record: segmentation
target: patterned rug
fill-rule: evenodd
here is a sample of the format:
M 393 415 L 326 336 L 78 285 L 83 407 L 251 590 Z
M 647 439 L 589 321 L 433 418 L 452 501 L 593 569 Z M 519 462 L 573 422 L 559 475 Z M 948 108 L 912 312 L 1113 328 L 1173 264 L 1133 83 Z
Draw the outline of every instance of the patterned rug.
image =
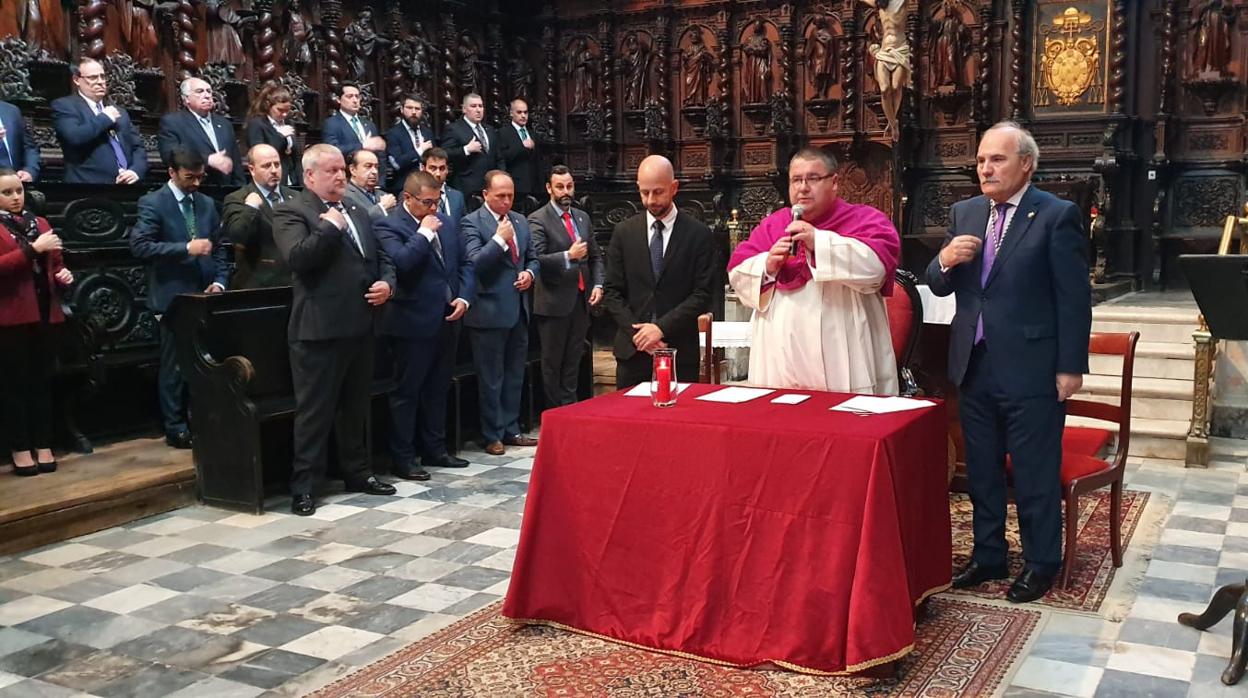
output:
M 1081 496 L 1076 566 L 1069 588 L 1063 589 L 1056 586 L 1037 604 L 1053 608 L 1095 614 L 1101 611 L 1116 576 L 1131 576 L 1137 569 L 1142 576 L 1142 566 L 1129 564 L 1131 559 L 1142 557 L 1131 553 L 1151 554 L 1152 540 L 1136 543 L 1147 551 L 1133 550 L 1130 544 L 1149 501 L 1149 492 L 1126 489 L 1123 495 L 1123 513 L 1122 532 L 1124 552 L 1124 568 L 1114 569 L 1109 543 L 1110 499 L 1108 489 Z M 1010 578 L 987 583 L 976 588 L 965 590 L 950 590 L 950 594 L 1002 601 L 1013 579 L 1022 571 L 1021 545 L 1015 506 L 1011 501 L 1008 511 L 1006 535 L 1010 550 L 1009 560 Z M 967 494 L 950 493 L 950 507 L 953 531 L 953 570 L 959 569 L 969 561 L 973 545 L 972 520 L 972 507 Z
M 1003 690 L 1039 621 L 1040 612 L 940 597 L 932 599 L 918 630 L 914 651 L 901 660 L 897 677 L 885 680 L 850 677 L 820 677 L 783 671 L 736 669 L 642 650 L 549 627 L 516 625 L 499 616 L 501 601 L 312 694 L 318 698 L 374 696 L 419 696 L 423 698 L 489 698 L 528 696 L 662 698 L 689 696 L 822 698 L 836 696 L 990 696 Z

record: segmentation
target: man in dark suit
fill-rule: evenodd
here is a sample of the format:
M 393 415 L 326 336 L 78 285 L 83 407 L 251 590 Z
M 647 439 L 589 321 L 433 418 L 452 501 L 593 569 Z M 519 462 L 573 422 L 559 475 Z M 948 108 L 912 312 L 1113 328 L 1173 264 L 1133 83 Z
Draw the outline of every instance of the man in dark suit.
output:
M 481 95 L 470 93 L 462 101 L 463 118 L 449 125 L 442 138 L 441 145 L 449 155 L 452 172 L 450 182 L 466 196 L 481 195 L 484 188 L 484 175 L 497 167 L 498 134 L 493 128 L 482 123 L 485 111 Z
M 389 180 L 396 193 L 403 191 L 409 174 L 419 169 L 424 156 L 434 145 L 432 131 L 422 123 L 423 117 L 423 103 L 420 98 L 409 95 L 404 98 L 401 110 L 401 119 L 385 134 L 386 150 L 389 163 Z
M 0 167 L 14 169 L 21 180 L 25 183 L 37 182 L 41 167 L 41 155 L 37 144 L 27 135 L 21 112 L 16 106 L 4 101 L 0 101 Z
M 530 197 L 540 191 L 539 183 L 539 153 L 535 142 L 527 127 L 529 119 L 529 107 L 523 99 L 518 98 L 513 100 L 510 106 L 510 123 L 498 131 L 499 146 L 498 150 L 504 168 L 512 177 L 515 182 L 517 202 L 523 204 Z
M 303 159 L 305 191 L 275 208 L 273 230 L 276 243 L 293 276 L 293 301 L 287 334 L 295 395 L 294 450 L 291 479 L 292 513 L 308 517 L 317 510 L 312 493 L 315 479 L 323 476 L 327 467 L 330 430 L 335 434 L 341 470 L 348 490 L 381 495 L 395 494 L 395 487 L 380 481 L 371 473 L 367 448 L 371 386 L 374 376 L 376 311 L 391 297 L 395 283 L 394 268 L 388 256 L 378 248 L 367 213 L 342 201 L 346 187 L 345 162 L 336 147 L 319 143 L 306 149 Z
M 170 154 L 169 184 L 142 197 L 138 203 L 138 220 L 129 233 L 130 250 L 135 257 L 149 262 L 148 305 L 160 320 L 159 400 L 167 443 L 176 448 L 191 448 L 191 435 L 186 418 L 185 387 L 177 365 L 171 304 L 176 296 L 187 293 L 219 293 L 225 290 L 229 272 L 224 248 L 220 244 L 221 233 L 215 201 L 197 191 L 204 176 L 205 163 L 197 152 L 176 147 Z
M 343 82 L 340 87 L 337 97 L 339 109 L 331 114 L 322 124 L 322 142 L 337 147 L 348 162 L 356 151 L 362 148 L 374 152 L 379 159 L 384 158 L 387 146 L 386 142 L 379 134 L 380 132 L 371 120 L 359 114 L 362 104 L 362 96 L 358 85 L 352 82 Z M 385 173 L 381 172 L 380 179 L 384 186 Z
M 678 189 L 672 164 L 663 156 L 653 155 L 644 159 L 638 168 L 637 181 L 645 211 L 616 225 L 607 253 L 603 306 L 618 327 L 613 349 L 617 362 L 617 387 L 625 388 L 650 380 L 653 349 L 665 347 L 677 348 L 676 367 L 678 380 L 692 383 L 698 379 L 699 355 L 698 315 L 709 311 L 716 274 L 711 232 L 704 224 L 677 210 L 672 201 Z
M 526 219 L 511 210 L 514 199 L 514 184 L 505 172 L 492 170 L 485 175 L 485 204 L 463 218 L 461 225 L 468 255 L 475 269 L 477 281 L 477 298 L 466 316 L 478 386 L 482 438 L 486 453 L 493 455 L 505 454 L 505 445 L 534 446 L 538 441 L 521 434 L 518 423 L 527 349 L 531 303 L 528 291 L 537 275 L 538 267 Z
M 64 156 L 65 181 L 73 183 L 132 184 L 141 180 L 147 171 L 147 155 L 137 130 L 125 110 L 105 103 L 107 85 L 103 65 L 92 59 L 83 59 L 78 65 L 70 67 L 77 93 L 56 99 L 51 104 L 54 128 Z
M 601 301 L 603 293 L 604 269 L 601 250 L 594 238 L 588 213 L 572 206 L 575 188 L 573 176 L 567 166 L 559 165 L 552 169 L 547 186 L 550 202 L 527 217 L 540 270 L 535 287 L 534 310 L 541 347 L 541 368 L 547 408 L 570 404 L 576 402 L 578 370 L 590 324 L 590 309 Z
M 366 211 L 374 223 L 384 217 L 397 206 L 397 200 L 394 194 L 379 189 L 380 164 L 374 152 L 360 148 L 348 160 L 349 181 L 345 199 Z
M 224 235 L 233 243 L 236 267 L 233 283 L 234 288 L 243 289 L 291 285 L 291 275 L 276 246 L 272 231 L 273 214 L 276 206 L 296 196 L 298 192 L 280 184 L 285 178 L 279 152 L 270 145 L 259 144 L 252 147 L 248 153 L 248 167 L 253 182 L 224 197 L 223 226 Z
M 1061 440 L 1065 417 L 1064 400 L 1078 392 L 1088 365 L 1091 301 L 1084 231 L 1078 207 L 1029 185 L 1040 153 L 1032 135 L 1013 122 L 1003 122 L 986 131 L 978 148 L 977 165 L 983 195 L 953 205 L 946 242 L 925 273 L 934 295 L 955 294 L 957 309 L 950 328 L 949 377 L 960 389 L 959 412 L 965 443 L 968 485 L 973 506 L 974 548 L 970 563 L 953 578 L 953 587 L 964 588 L 1007 576 L 1005 457 L 1010 455 L 1025 567 L 1006 595 L 1012 602 L 1029 602 L 1046 594 L 1061 564 Z
M 419 452 L 424 467 L 466 467 L 469 461 L 448 455 L 445 433 L 447 402 L 456 357 L 462 319 L 474 297 L 476 281 L 473 265 L 466 255 L 457 224 L 437 211 L 440 184 L 426 172 L 413 172 L 407 177 L 401 206 L 391 215 L 378 222 L 375 229 L 379 244 L 394 261 L 398 283 L 395 296 L 383 309 L 382 333 L 390 338 L 396 363 L 397 385 L 390 397 L 391 426 L 390 449 L 395 474 L 406 479 L 427 480 L 430 474 L 414 461 Z
M 196 151 L 204 158 L 207 164 L 205 184 L 215 186 L 241 185 L 244 181 L 241 157 L 233 128 L 229 120 L 213 111 L 215 102 L 211 86 L 201 78 L 186 78 L 180 85 L 181 98 L 186 109 L 166 114 L 160 120 L 158 140 L 161 157 L 167 164 L 173 148 L 180 147 Z
M 446 183 L 449 172 L 448 153 L 438 146 L 427 150 L 421 166 L 422 171 L 427 172 L 439 182 L 441 196 L 438 206 L 438 212 L 459 224 L 466 212 L 464 194 Z

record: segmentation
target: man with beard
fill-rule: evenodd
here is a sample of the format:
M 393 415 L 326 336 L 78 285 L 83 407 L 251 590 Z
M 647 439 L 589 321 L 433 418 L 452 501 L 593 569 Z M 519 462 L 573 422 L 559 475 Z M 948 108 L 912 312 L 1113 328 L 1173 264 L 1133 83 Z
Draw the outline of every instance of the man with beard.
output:
M 423 124 L 423 102 L 418 98 L 410 95 L 404 98 L 401 110 L 401 119 L 385 134 L 386 150 L 391 172 L 390 180 L 396 193 L 403 190 L 409 174 L 419 169 L 425 155 L 434 145 L 432 131 Z

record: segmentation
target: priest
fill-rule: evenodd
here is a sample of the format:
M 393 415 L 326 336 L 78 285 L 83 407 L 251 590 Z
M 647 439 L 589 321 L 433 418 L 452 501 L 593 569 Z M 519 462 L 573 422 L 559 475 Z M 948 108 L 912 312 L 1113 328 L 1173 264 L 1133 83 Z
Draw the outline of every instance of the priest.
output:
M 839 198 L 836 158 L 826 151 L 807 147 L 792 157 L 789 168 L 789 197 L 792 205 L 767 216 L 735 250 L 729 262 L 729 281 L 742 303 L 752 309 L 749 383 L 759 386 L 885 395 L 898 393 L 897 369 L 883 296 L 891 294 L 900 248 L 899 235 L 889 218 L 873 207 L 849 203 Z

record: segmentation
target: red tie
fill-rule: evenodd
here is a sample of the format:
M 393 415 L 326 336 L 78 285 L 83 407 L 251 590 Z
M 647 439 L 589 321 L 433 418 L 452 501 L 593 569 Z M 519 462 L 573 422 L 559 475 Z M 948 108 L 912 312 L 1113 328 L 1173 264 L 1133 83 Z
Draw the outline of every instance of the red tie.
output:
M 572 223 L 570 213 L 565 211 L 562 216 L 565 227 L 573 244 L 577 241 L 577 235 Z M 581 292 L 585 290 L 585 285 L 583 275 L 583 271 L 578 271 L 578 288 Z
M 520 260 L 516 243 L 514 236 L 507 241 L 513 263 L 519 266 L 519 262 Z M 507 219 L 505 216 L 500 216 L 499 221 L 500 224 Z

